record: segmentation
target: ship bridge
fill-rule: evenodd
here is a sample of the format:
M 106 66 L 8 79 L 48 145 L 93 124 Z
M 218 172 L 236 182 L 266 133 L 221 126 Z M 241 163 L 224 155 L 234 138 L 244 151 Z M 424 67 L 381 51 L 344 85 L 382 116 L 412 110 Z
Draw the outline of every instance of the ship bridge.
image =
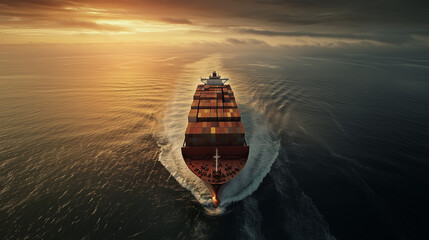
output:
M 215 72 L 217 71 L 213 71 L 212 75 L 207 78 L 201 78 L 201 82 L 202 82 L 206 85 L 223 85 L 230 79 L 226 78 L 220 78 L 222 77 Z

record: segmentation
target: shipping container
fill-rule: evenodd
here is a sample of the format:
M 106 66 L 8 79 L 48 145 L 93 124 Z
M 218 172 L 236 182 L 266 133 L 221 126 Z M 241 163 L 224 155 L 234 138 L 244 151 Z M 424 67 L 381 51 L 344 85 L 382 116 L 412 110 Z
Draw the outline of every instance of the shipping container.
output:
M 204 100 L 200 100 L 199 107 L 201 109 L 214 109 L 218 108 L 217 105 L 217 100 L 215 99 L 202 99 Z
M 191 109 L 188 115 L 188 121 L 191 122 L 197 122 L 198 110 L 199 109 Z
M 193 97 L 194 100 L 198 100 L 200 96 L 201 92 L 202 91 L 196 91 Z
M 199 99 L 217 99 L 217 97 L 216 93 L 205 93 L 203 91 L 199 97 Z
M 241 116 L 239 111 L 237 110 L 239 109 L 218 109 L 218 120 L 221 121 L 241 121 Z
M 214 122 L 218 121 L 217 117 L 217 113 L 216 108 L 212 109 L 199 109 L 198 115 L 197 117 L 197 121 L 200 122 Z
M 224 105 L 223 108 L 231 108 L 235 109 L 238 108 L 238 107 L 235 101 L 233 100 L 229 101 L 231 102 L 224 102 L 223 105 Z
M 185 139 L 190 146 L 205 146 L 209 145 L 214 144 L 221 146 L 234 145 L 244 145 L 244 140 L 245 134 L 243 129 L 239 127 L 204 127 L 202 128 L 190 128 L 185 135 Z
M 191 105 L 191 109 L 198 109 L 199 105 L 199 101 L 201 100 L 196 99 L 194 100 L 193 101 Z
M 223 95 L 223 101 L 226 102 L 230 102 L 230 98 L 229 95 Z
M 218 86 L 198 85 L 194 97 L 188 117 L 189 123 L 185 135 L 185 140 L 188 145 L 201 146 L 207 146 L 214 145 L 225 146 L 232 145 L 236 146 L 243 145 L 244 141 L 244 130 L 241 121 L 241 116 L 236 104 L 234 94 L 229 85 Z

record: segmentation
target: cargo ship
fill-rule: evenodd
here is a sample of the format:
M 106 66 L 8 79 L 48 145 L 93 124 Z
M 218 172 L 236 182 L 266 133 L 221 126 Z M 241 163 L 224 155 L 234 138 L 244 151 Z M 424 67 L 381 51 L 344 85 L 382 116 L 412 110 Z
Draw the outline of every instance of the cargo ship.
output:
M 188 115 L 188 125 L 185 134 L 185 140 L 181 149 L 184 160 L 189 169 L 204 182 L 211 192 L 213 206 L 217 208 L 220 204 L 220 195 L 224 184 L 234 178 L 243 168 L 247 161 L 249 153 L 249 147 L 245 140 L 245 132 L 241 120 L 241 116 L 231 86 L 227 84 L 228 78 L 223 78 L 214 71 L 208 78 L 201 78 L 202 84 L 199 84 L 196 89 L 190 111 Z

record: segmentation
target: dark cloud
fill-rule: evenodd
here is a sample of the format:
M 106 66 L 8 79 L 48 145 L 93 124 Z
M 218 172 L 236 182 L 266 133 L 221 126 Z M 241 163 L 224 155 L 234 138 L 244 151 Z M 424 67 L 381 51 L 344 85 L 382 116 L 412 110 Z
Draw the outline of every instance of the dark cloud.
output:
M 427 1 L 419 0 L 365 0 L 355 1 L 333 0 L 271 0 L 267 1 L 259 0 L 220 0 L 216 1 L 206 0 L 185 0 L 181 1 L 171 0 L 126 0 L 118 1 L 94 0 L 90 1 L 76 0 L 57 1 L 53 0 L 2 0 L 1 4 L 18 12 L 24 12 L 41 10 L 48 11 L 67 11 L 63 9 L 68 6 L 81 7 L 104 7 L 112 9 L 122 9 L 129 13 L 141 13 L 159 15 L 166 13 L 172 14 L 171 20 L 182 20 L 192 16 L 215 19 L 214 23 L 223 17 L 252 19 L 256 21 L 264 21 L 279 24 L 305 25 L 314 24 L 324 24 L 348 26 L 371 23 L 376 25 L 383 24 L 408 24 L 412 23 L 420 25 L 428 24 L 429 17 L 427 13 L 429 8 Z
M 254 12 L 253 16 L 258 19 L 287 24 L 323 24 L 347 26 L 370 24 L 376 25 L 389 24 L 400 25 L 413 23 L 421 26 L 429 23 L 429 16 L 427 13 L 429 9 L 429 2 L 422 0 L 410 0 L 406 1 L 400 0 L 364 0 L 356 1 L 334 0 L 326 0 L 322 1 L 316 0 L 272 0 L 267 2 L 256 0 L 259 5 L 261 10 L 270 9 L 272 12 L 262 11 Z M 244 17 L 246 11 L 243 11 Z
M 267 37 L 283 36 L 359 40 L 393 44 L 402 43 L 414 43 L 416 34 L 427 36 L 426 30 L 429 25 L 429 2 L 421 0 L 362 0 L 358 1 L 334 0 L 234 0 L 185 0 L 181 1 L 173 0 L 123 0 L 119 1 L 111 0 L 67 0 L 63 1 L 53 0 L 1 0 L 0 5 L 0 26 L 20 26 L 24 28 L 38 27 L 53 28 L 57 27 L 82 28 L 110 31 L 121 31 L 126 29 L 111 25 L 95 23 L 96 18 L 110 19 L 153 20 L 173 24 L 180 24 L 200 26 L 202 31 L 204 27 L 217 28 L 221 31 L 234 27 L 233 32 L 237 34 L 249 34 Z M 105 10 L 95 15 L 80 11 L 92 8 Z M 237 41 L 233 44 L 239 44 L 241 37 L 233 36 Z M 12 21 L 11 18 L 19 18 L 19 21 Z
M 263 30 L 247 28 L 237 28 L 233 30 L 240 33 L 259 35 L 268 36 L 275 36 L 298 37 L 326 38 L 340 39 L 359 40 L 377 41 L 376 42 L 396 44 L 408 43 L 415 40 L 412 34 L 418 35 L 422 35 L 429 36 L 429 31 L 409 32 L 384 33 L 366 34 L 339 33 L 331 33 L 309 32 L 285 32 L 279 31 Z

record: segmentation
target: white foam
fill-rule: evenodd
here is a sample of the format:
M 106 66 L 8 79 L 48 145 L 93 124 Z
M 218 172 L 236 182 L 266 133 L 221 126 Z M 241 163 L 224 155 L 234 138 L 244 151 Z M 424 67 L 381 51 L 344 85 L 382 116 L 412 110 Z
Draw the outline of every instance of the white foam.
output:
M 173 101 L 170 105 L 170 108 L 166 109 L 163 122 L 164 130 L 156 136 L 158 140 L 158 144 L 161 148 L 161 152 L 159 160 L 181 186 L 189 190 L 201 204 L 209 206 L 211 203 L 211 193 L 200 179 L 189 170 L 184 161 L 181 154 L 181 148 L 183 144 L 185 130 L 187 126 L 187 115 L 190 109 L 194 89 L 181 87 L 177 89 Z M 188 81 L 184 80 L 183 85 L 186 86 L 196 86 L 197 82 Z
M 226 184 L 220 197 L 221 203 L 225 205 L 241 200 L 248 196 L 256 190 L 270 170 L 273 163 L 277 157 L 280 145 L 280 141 L 276 140 L 268 125 L 263 117 L 263 115 L 257 112 L 251 112 L 251 117 L 250 121 L 246 121 L 247 125 L 252 125 L 250 131 L 246 131 L 248 144 L 250 147 L 250 152 L 248 160 L 242 171 L 232 180 Z

